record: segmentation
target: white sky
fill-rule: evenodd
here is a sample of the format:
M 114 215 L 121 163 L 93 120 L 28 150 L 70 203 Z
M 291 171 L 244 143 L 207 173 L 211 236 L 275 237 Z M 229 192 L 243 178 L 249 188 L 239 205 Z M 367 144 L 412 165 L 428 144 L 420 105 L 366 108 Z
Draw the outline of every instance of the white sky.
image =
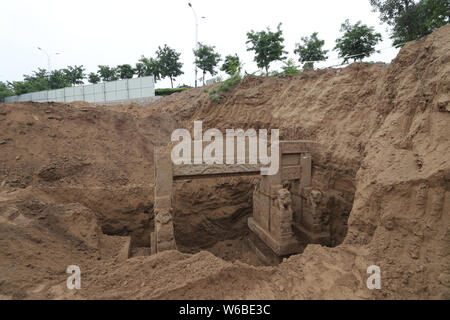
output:
M 158 46 L 166 44 L 180 52 L 185 74 L 177 78 L 175 86 L 182 84 L 194 85 L 193 49 L 195 42 L 195 27 L 193 14 L 187 0 L 74 0 L 2 0 L 0 12 L 0 81 L 22 80 L 24 74 L 28 74 L 40 67 L 47 69 L 47 56 L 36 48 L 41 47 L 49 52 L 62 52 L 51 59 L 52 69 L 57 69 L 72 65 L 83 65 L 87 72 L 96 72 L 99 64 L 114 66 L 127 63 L 134 65 L 141 55 L 153 56 Z M 325 49 L 333 49 L 336 38 L 340 36 L 339 27 L 348 17 L 353 24 L 360 20 L 365 24 L 372 26 L 383 35 L 383 42 L 378 45 L 379 49 L 392 47 L 385 25 L 380 25 L 377 12 L 372 12 L 369 0 L 319 0 L 315 1 L 291 0 L 190 0 L 199 17 L 204 16 L 199 25 L 199 41 L 215 47 L 222 56 L 237 53 L 243 61 L 245 70 L 250 73 L 258 69 L 253 61 L 253 53 L 246 51 L 246 32 L 252 29 L 258 31 L 270 26 L 274 31 L 279 22 L 283 23 L 282 28 L 289 57 L 295 57 L 293 51 L 302 36 L 308 36 L 315 31 L 319 32 L 319 38 L 325 40 Z M 388 49 L 365 60 L 390 62 L 397 55 L 398 49 Z M 338 65 L 336 51 L 328 55 L 330 60 L 320 66 Z M 170 87 L 170 81 L 166 79 L 157 83 L 157 87 Z M 273 64 L 271 70 L 279 68 L 280 64 Z

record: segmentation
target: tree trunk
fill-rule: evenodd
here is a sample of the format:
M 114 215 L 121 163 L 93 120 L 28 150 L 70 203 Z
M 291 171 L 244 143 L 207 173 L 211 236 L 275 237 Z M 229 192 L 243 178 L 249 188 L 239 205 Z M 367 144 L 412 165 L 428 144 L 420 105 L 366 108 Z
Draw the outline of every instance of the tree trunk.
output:
M 170 76 L 171 86 L 173 90 L 173 81 L 171 77 Z
M 266 76 L 270 75 L 268 73 L 268 66 L 265 67 L 266 71 Z
M 203 80 L 203 87 L 205 84 L 205 78 L 206 72 L 203 72 L 203 77 L 202 82 Z

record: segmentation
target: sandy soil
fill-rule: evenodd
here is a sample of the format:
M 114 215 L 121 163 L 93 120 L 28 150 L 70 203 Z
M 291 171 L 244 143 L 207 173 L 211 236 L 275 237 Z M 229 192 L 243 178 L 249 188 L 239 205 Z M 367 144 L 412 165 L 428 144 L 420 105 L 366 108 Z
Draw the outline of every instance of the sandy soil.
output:
M 185 299 L 450 299 L 450 26 L 445 26 L 424 39 L 406 44 L 391 65 L 355 63 L 346 68 L 314 71 L 299 75 L 270 78 L 249 77 L 226 95 L 220 104 L 210 102 L 203 87 L 172 95 L 145 107 L 135 105 L 106 107 L 95 107 L 86 103 L 32 103 L 0 104 L 0 299 Z M 252 210 L 252 188 L 255 178 L 226 178 L 177 182 L 175 188 L 175 233 L 180 251 L 171 251 L 149 256 L 149 233 L 153 226 L 153 146 L 166 145 L 174 128 L 190 128 L 194 120 L 203 120 L 205 128 L 280 128 L 283 139 L 305 139 L 318 141 L 323 149 L 314 160 L 314 185 L 326 194 L 332 223 L 333 248 L 309 245 L 302 254 L 292 256 L 277 266 L 264 266 L 248 247 L 246 221 Z M 70 291 L 66 287 L 66 267 L 72 263 L 81 267 L 83 289 Z M 366 286 L 367 267 L 374 264 L 382 268 L 382 290 L 369 291 Z

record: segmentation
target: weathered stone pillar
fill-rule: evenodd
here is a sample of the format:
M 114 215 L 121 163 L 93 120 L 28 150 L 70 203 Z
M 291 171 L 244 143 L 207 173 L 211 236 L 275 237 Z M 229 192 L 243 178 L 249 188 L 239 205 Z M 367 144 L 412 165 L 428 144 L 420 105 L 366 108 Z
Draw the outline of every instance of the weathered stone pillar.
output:
M 173 198 L 172 192 L 173 184 L 173 177 L 171 155 L 171 147 L 155 147 L 154 152 L 155 173 L 154 202 L 155 228 L 154 232 L 151 236 L 151 240 L 152 254 L 166 250 L 176 250 L 176 244 L 174 236 L 172 200 Z

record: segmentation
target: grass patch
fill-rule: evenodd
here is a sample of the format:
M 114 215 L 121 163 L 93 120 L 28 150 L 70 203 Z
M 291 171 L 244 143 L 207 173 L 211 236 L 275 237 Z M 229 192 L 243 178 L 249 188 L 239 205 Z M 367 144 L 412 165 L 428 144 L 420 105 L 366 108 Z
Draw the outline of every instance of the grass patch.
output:
M 210 97 L 210 102 L 215 103 L 219 103 L 221 102 L 223 97 L 221 94 L 222 93 L 228 92 L 235 87 L 240 83 L 242 79 L 240 75 L 238 74 L 237 74 L 223 82 L 216 88 L 209 90 L 211 91 L 205 90 L 205 93 L 208 93 Z

